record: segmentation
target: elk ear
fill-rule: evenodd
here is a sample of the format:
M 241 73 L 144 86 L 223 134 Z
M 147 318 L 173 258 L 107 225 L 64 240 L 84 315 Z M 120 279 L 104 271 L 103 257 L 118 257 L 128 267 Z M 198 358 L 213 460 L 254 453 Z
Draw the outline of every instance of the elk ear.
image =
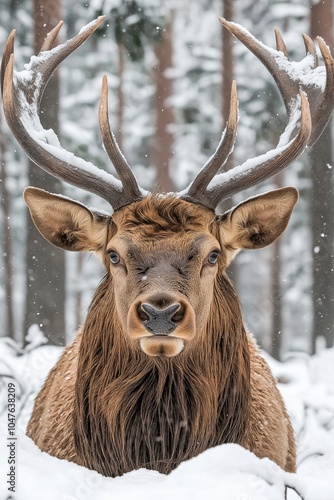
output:
M 112 217 L 91 212 L 88 208 L 81 204 L 61 196 L 49 193 L 41 189 L 29 187 L 24 190 L 24 199 L 30 211 L 31 216 L 35 225 L 44 238 L 54 245 L 66 250 L 75 251 L 80 251 L 80 250 L 97 252 L 105 246 L 107 239 L 107 231 Z
M 251 198 L 240 204 L 236 207 L 222 216 L 221 233 L 224 245 L 230 250 L 249 249 L 256 249 L 265 247 L 275 241 L 284 231 L 289 221 L 292 212 L 298 200 L 298 191 L 293 187 L 285 187 Z

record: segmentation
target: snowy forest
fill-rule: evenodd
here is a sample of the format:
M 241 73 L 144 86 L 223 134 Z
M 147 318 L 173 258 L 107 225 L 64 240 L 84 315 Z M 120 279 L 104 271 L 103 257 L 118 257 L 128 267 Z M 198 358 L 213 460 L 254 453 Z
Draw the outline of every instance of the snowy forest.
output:
M 292 60 L 301 60 L 305 51 L 301 34 L 320 35 L 331 45 L 332 41 L 331 1 L 310 5 L 305 1 L 213 1 L 181 2 L 165 1 L 123 2 L 102 0 L 89 2 L 45 2 L 14 1 L 1 3 L 0 42 L 2 46 L 12 28 L 17 30 L 16 64 L 19 68 L 39 49 L 46 34 L 60 18 L 65 21 L 60 37 L 71 38 L 84 24 L 103 13 L 108 20 L 87 43 L 62 64 L 60 70 L 47 87 L 43 112 L 46 128 L 54 128 L 65 148 L 106 170 L 113 171 L 101 146 L 98 123 L 98 105 L 102 74 L 109 76 L 111 126 L 124 153 L 143 188 L 166 192 L 183 189 L 194 177 L 217 146 L 228 112 L 231 79 L 237 79 L 240 115 L 235 151 L 230 163 L 234 165 L 272 149 L 287 122 L 284 106 L 270 74 L 242 44 L 236 42 L 217 20 L 220 15 L 236 20 L 267 45 L 274 47 L 274 27 L 280 27 Z M 330 126 L 317 145 L 281 174 L 253 190 L 248 190 L 231 201 L 232 206 L 247 197 L 280 185 L 295 185 L 300 191 L 300 201 L 287 231 L 275 245 L 261 251 L 240 253 L 230 273 L 241 299 L 247 324 L 262 346 L 277 359 L 289 351 L 315 352 L 317 339 L 328 347 L 333 345 L 334 306 L 333 239 L 333 219 L 334 209 L 331 133 Z M 1 118 L 1 201 L 0 224 L 1 243 L 0 288 L 1 336 L 8 336 L 24 344 L 30 325 L 38 325 L 52 345 L 65 345 L 82 322 L 93 290 L 104 272 L 91 256 L 67 254 L 44 243 L 28 217 L 21 193 L 27 185 L 40 186 L 52 192 L 63 193 L 88 205 L 109 210 L 91 195 L 59 182 L 28 162 Z
M 185 189 L 215 150 L 228 117 L 231 82 L 236 79 L 239 104 L 239 120 L 236 144 L 228 163 L 229 168 L 275 148 L 287 122 L 285 107 L 272 77 L 263 65 L 218 22 L 220 16 L 239 23 L 269 47 L 275 47 L 274 28 L 280 28 L 291 60 L 299 61 L 306 55 L 302 35 L 322 36 L 334 54 L 334 0 L 100 0 L 63 2 L 59 0 L 0 0 L 0 46 L 2 51 L 11 29 L 16 29 L 15 67 L 20 70 L 40 49 L 47 33 L 63 18 L 64 24 L 59 37 L 59 43 L 73 37 L 85 25 L 103 13 L 107 19 L 82 47 L 65 60 L 50 81 L 43 97 L 41 119 L 45 128 L 56 132 L 64 148 L 117 176 L 102 146 L 98 120 L 98 109 L 103 74 L 108 76 L 110 124 L 119 144 L 142 187 L 152 192 L 173 192 Z M 19 451 L 23 461 L 22 480 L 27 485 L 16 498 L 25 500 L 45 498 L 51 469 L 69 479 L 47 494 L 50 499 L 97 499 L 110 498 L 136 500 L 161 497 L 161 487 L 169 495 L 180 498 L 180 481 L 189 481 L 194 486 L 181 498 L 276 499 L 329 500 L 334 497 L 334 486 L 329 472 L 334 463 L 334 448 L 328 444 L 334 438 L 333 357 L 334 329 L 334 220 L 333 128 L 331 121 L 317 144 L 275 177 L 234 197 L 221 207 L 221 213 L 249 197 L 283 186 L 297 186 L 300 198 L 287 229 L 279 240 L 264 249 L 239 253 L 228 272 L 240 299 L 246 324 L 263 350 L 279 382 L 297 434 L 302 476 L 292 479 L 271 468 L 270 462 L 256 461 L 242 450 L 231 448 L 201 458 L 165 480 L 153 472 L 137 471 L 124 482 L 109 482 L 91 470 L 87 476 L 72 463 L 66 468 L 56 459 L 42 456 L 23 433 Z M 55 179 L 29 161 L 9 130 L 1 109 L 0 127 L 0 417 L 2 410 L 2 390 L 12 378 L 18 383 L 20 404 L 19 427 L 24 432 L 36 393 L 63 347 L 69 344 L 83 322 L 94 291 L 105 272 L 99 261 L 89 254 L 62 251 L 45 241 L 32 223 L 22 196 L 23 190 L 29 185 L 67 196 L 88 206 L 110 212 L 110 207 L 98 197 Z M 220 483 L 208 465 L 217 467 L 220 459 L 231 475 Z M 245 490 L 235 488 L 241 463 Z M 204 466 L 206 483 L 196 484 L 196 478 Z M 33 459 L 39 472 L 35 478 L 28 462 Z M 314 480 L 311 476 L 316 468 L 322 471 Z M 0 474 L 5 476 L 5 466 L 0 462 Z M 226 498 L 216 494 L 225 487 Z M 287 484 L 292 487 L 287 498 L 285 490 Z M 203 487 L 211 482 L 211 494 Z M 324 460 L 321 465 L 308 457 Z

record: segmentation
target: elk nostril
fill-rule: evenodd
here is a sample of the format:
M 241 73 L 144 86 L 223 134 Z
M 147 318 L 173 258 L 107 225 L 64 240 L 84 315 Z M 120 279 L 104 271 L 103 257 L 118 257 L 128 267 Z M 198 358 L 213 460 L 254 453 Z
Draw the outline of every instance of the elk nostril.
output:
M 181 304 L 179 307 L 179 308 L 171 318 L 171 321 L 176 324 L 181 322 L 183 319 L 185 312 L 185 307 Z
M 144 322 L 149 320 L 150 318 L 149 314 L 146 313 L 143 307 L 143 304 L 141 304 L 137 309 L 137 313 L 140 320 Z

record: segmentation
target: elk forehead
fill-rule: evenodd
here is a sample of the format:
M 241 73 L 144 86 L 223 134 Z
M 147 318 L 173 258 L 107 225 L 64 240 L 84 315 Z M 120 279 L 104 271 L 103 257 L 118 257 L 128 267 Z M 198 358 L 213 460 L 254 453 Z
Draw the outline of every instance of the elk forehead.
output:
M 146 198 L 125 207 L 114 214 L 113 218 L 119 232 L 126 232 L 135 238 L 139 237 L 145 240 L 152 241 L 152 237 L 159 235 L 159 238 L 171 236 L 176 233 L 186 233 L 192 231 L 208 231 L 209 226 L 215 219 L 215 213 L 211 210 L 171 196 L 162 197 L 148 196 Z

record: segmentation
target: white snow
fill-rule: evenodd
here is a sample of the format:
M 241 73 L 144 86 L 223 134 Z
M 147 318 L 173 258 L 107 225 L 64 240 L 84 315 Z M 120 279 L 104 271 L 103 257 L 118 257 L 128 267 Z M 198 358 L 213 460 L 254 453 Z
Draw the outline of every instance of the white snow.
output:
M 279 383 L 293 421 L 298 443 L 298 474 L 288 474 L 268 459 L 259 459 L 252 453 L 235 444 L 227 444 L 210 449 L 193 459 L 183 463 L 168 476 L 144 469 L 137 470 L 117 478 L 106 478 L 95 472 L 41 452 L 24 431 L 33 403 L 33 397 L 39 389 L 46 375 L 61 353 L 61 348 L 42 346 L 33 348 L 29 346 L 23 351 L 9 339 L 1 338 L 0 343 L 0 423 L 1 433 L 0 476 L 0 499 L 6 499 L 9 494 L 6 475 L 9 471 L 7 441 L 7 383 L 15 383 L 17 389 L 16 466 L 16 500 L 126 500 L 168 500 L 172 499 L 194 500 L 284 500 L 286 486 L 288 486 L 287 500 L 332 500 L 334 496 L 334 483 L 333 479 L 334 459 L 334 349 L 328 349 L 313 357 L 302 354 L 291 355 L 285 363 L 279 363 L 265 354 Z M 42 334 L 38 329 L 38 337 L 40 344 L 45 340 Z

